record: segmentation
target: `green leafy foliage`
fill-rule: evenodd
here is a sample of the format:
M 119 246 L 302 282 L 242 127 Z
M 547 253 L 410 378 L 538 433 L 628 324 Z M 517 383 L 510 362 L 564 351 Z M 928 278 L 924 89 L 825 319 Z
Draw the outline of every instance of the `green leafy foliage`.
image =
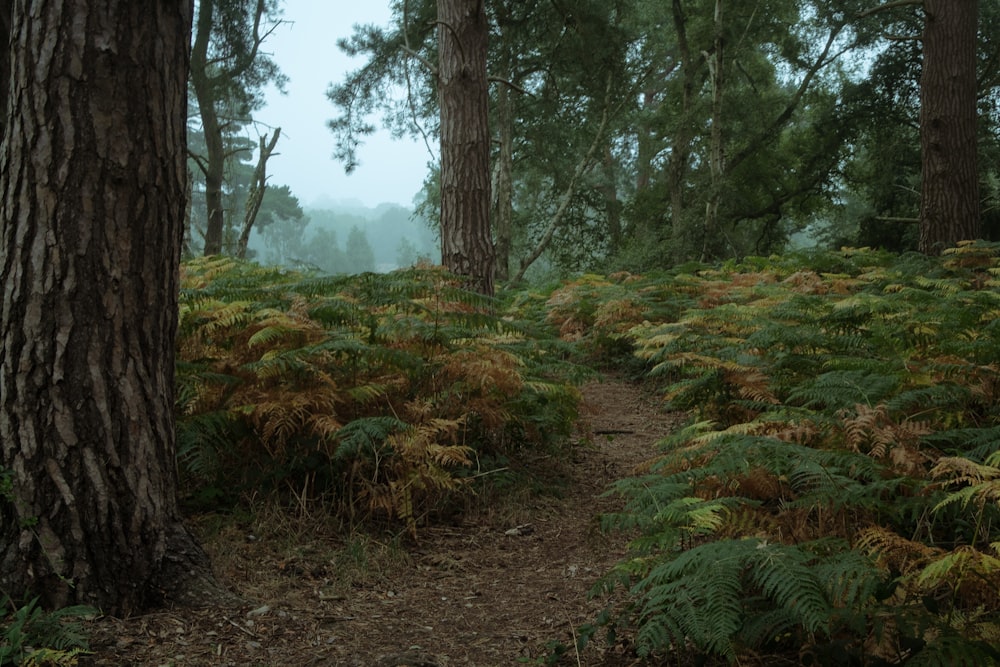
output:
M 236 493 L 279 490 L 300 502 L 324 501 L 334 512 L 351 518 L 380 517 L 403 520 L 413 532 L 421 519 L 454 495 L 473 492 L 472 480 L 491 470 L 492 461 L 508 461 L 524 452 L 554 453 L 567 444 L 576 416 L 578 393 L 569 378 L 576 372 L 565 360 L 564 344 L 518 320 L 495 313 L 495 302 L 460 288 L 458 281 L 436 269 L 416 268 L 389 274 L 330 277 L 283 271 L 222 258 L 195 260 L 184 266 L 179 333 L 179 455 L 188 472 L 192 498 L 212 505 Z
M 47 666 L 66 666 L 77 665 L 79 657 L 88 653 L 88 644 L 80 622 L 76 619 L 97 613 L 93 608 L 82 606 L 73 606 L 50 612 L 46 612 L 37 605 L 37 598 L 17 607 L 9 598 L 5 598 L 0 607 L 0 665 Z
M 575 312 L 618 312 L 614 334 L 627 343 L 674 407 L 691 412 L 692 424 L 665 440 L 645 475 L 620 481 L 613 490 L 625 500 L 623 512 L 605 517 L 605 527 L 637 531 L 630 554 L 603 582 L 605 592 L 624 585 L 632 601 L 617 622 L 636 626 L 639 651 L 656 656 L 690 648 L 734 662 L 759 654 L 790 654 L 812 664 L 997 664 L 1000 659 L 1000 454 L 998 450 L 1000 367 L 1000 295 L 998 246 L 966 243 L 935 259 L 862 250 L 764 258 L 646 278 L 635 276 L 613 287 L 620 302 L 644 306 L 630 310 L 599 301 L 613 288 L 592 278 L 562 287 L 585 298 L 572 302 Z M 553 317 L 569 322 L 558 294 L 552 301 Z

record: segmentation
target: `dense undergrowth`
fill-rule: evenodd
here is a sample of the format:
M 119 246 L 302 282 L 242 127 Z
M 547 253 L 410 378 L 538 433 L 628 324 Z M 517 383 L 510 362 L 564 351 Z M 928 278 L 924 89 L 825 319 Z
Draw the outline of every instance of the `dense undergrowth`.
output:
M 612 641 L 631 636 L 637 651 L 660 665 L 695 660 L 751 664 L 880 665 L 990 665 L 1000 658 L 1000 246 L 968 243 L 938 258 L 860 250 L 751 259 L 718 267 L 689 265 L 658 275 L 584 276 L 549 289 L 521 290 L 495 302 L 469 292 L 438 269 L 421 268 L 384 275 L 319 277 L 220 258 L 195 260 L 184 265 L 178 346 L 178 437 L 186 500 L 193 507 L 215 511 L 264 495 L 295 506 L 318 508 L 349 523 L 389 522 L 413 532 L 478 493 L 484 501 L 569 447 L 585 365 L 622 369 L 659 387 L 671 407 L 691 413 L 690 423 L 651 451 L 647 470 L 614 486 L 625 509 L 603 519 L 606 528 L 631 531 L 631 552 L 594 591 L 626 590 L 628 601 L 577 633 L 581 644 L 606 632 Z M 19 651 L 19 617 L 41 628 L 30 604 L 7 612 L 3 650 Z
M 690 652 L 733 663 L 849 665 L 984 665 L 1000 663 L 1000 263 L 997 245 L 966 244 L 938 258 L 860 250 L 748 260 L 719 267 L 689 267 L 659 276 L 585 277 L 562 287 L 551 296 L 549 315 L 564 335 L 609 360 L 630 352 L 673 407 L 691 412 L 691 424 L 662 443 L 646 474 L 619 482 L 614 491 L 626 499 L 625 511 L 605 518 L 606 527 L 635 531 L 630 554 L 601 584 L 602 591 L 625 586 L 632 602 L 619 617 L 602 619 L 612 635 L 623 624 L 637 629 L 637 650 L 664 660 Z
M 470 493 L 510 482 L 532 457 L 556 453 L 568 444 L 579 397 L 572 378 L 584 369 L 566 361 L 573 349 L 555 337 L 538 334 L 529 323 L 503 316 L 497 303 L 464 289 L 440 270 L 428 268 L 348 277 L 324 277 L 272 269 L 224 258 L 187 262 L 183 268 L 179 334 L 179 458 L 188 475 L 188 500 L 208 508 L 233 503 L 252 494 L 276 494 L 300 506 L 322 505 L 327 512 L 353 523 L 376 520 L 403 522 L 414 534 L 423 519 L 449 510 Z

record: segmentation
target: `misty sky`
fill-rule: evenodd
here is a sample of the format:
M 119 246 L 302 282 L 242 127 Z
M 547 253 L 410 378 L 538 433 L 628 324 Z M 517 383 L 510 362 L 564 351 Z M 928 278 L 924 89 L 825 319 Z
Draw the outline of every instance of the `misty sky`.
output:
M 391 139 L 385 131 L 368 138 L 359 153 L 361 164 L 350 176 L 345 175 L 342 164 L 333 160 L 334 138 L 326 124 L 337 112 L 324 93 L 331 82 L 342 82 L 345 73 L 360 66 L 364 61 L 349 59 L 336 48 L 336 39 L 350 35 L 354 24 L 387 24 L 389 19 L 388 0 L 284 0 L 284 19 L 290 23 L 280 26 L 264 45 L 290 80 L 286 88 L 288 95 L 268 93 L 268 106 L 256 113 L 257 120 L 268 125 L 281 127 L 282 133 L 274 156 L 268 162 L 269 186 L 288 185 L 305 207 L 323 198 L 338 200 L 356 199 L 371 207 L 386 201 L 409 206 L 422 184 L 429 156 L 423 143 Z M 270 132 L 265 126 L 259 132 Z

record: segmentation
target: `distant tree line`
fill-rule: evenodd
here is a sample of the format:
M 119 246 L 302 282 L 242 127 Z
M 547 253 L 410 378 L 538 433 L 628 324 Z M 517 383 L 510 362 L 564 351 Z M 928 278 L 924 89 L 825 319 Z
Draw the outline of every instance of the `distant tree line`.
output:
M 250 256 L 265 263 L 301 267 L 311 267 L 330 274 L 352 274 L 408 267 L 423 261 L 436 264 L 439 255 L 435 249 L 433 233 L 426 221 L 417 218 L 412 210 L 399 206 L 383 204 L 374 210 L 334 205 L 330 208 L 305 209 L 301 217 L 260 225 L 250 244 Z

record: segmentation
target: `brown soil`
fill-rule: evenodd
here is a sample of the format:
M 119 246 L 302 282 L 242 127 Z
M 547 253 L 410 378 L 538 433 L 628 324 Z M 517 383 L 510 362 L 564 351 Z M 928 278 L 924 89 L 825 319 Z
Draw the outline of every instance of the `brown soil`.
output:
M 197 525 L 222 582 L 251 602 L 240 608 L 172 609 L 128 619 L 102 618 L 91 623 L 92 665 L 270 665 L 423 666 L 544 664 L 557 642 L 567 649 L 560 664 L 613 667 L 638 664 L 626 645 L 609 646 L 600 638 L 577 654 L 574 639 L 578 627 L 593 620 L 610 600 L 587 595 L 594 583 L 624 555 L 626 537 L 601 533 L 596 515 L 616 509 L 621 501 L 602 495 L 610 482 L 629 475 L 654 453 L 653 444 L 676 427 L 678 416 L 663 411 L 656 400 L 629 383 L 609 378 L 585 386 L 584 433 L 570 460 L 559 464 L 563 477 L 561 493 L 527 494 L 500 510 L 468 512 L 456 526 L 422 528 L 416 540 L 383 541 L 360 533 L 340 537 L 308 520 L 256 516 L 256 524 L 203 519 Z

